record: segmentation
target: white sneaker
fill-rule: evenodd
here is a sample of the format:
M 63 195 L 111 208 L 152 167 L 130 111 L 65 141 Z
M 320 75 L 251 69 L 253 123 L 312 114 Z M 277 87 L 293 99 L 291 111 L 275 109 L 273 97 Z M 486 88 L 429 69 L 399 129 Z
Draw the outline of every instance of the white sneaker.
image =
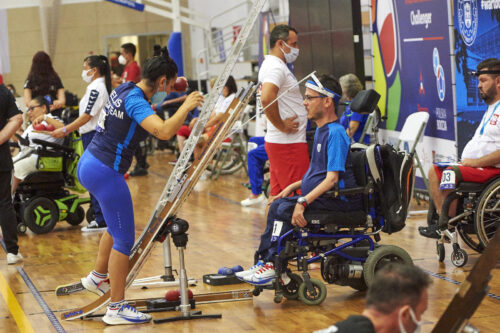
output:
M 96 284 L 96 283 L 92 278 L 88 277 L 83 277 L 82 279 L 81 277 L 81 282 L 85 289 L 96 294 L 100 296 L 104 295 L 108 290 L 109 292 L 110 286 L 109 279 L 102 280 L 102 281 Z
M 267 202 L 267 199 L 263 193 L 260 194 L 260 195 L 255 198 L 248 198 L 240 202 L 242 206 L 249 206 L 256 205 L 262 203 Z
M 92 221 L 86 226 L 81 228 L 81 231 L 84 232 L 91 232 L 104 231 L 108 228 L 106 227 L 100 227 L 96 221 Z
M 264 266 L 264 265 L 263 261 L 259 260 L 256 264 L 247 270 L 238 272 L 235 273 L 235 275 L 238 279 L 243 280 L 247 277 L 252 275 L 258 271 L 258 270 Z
M 23 260 L 23 256 L 18 252 L 18 254 L 17 255 L 12 253 L 7 253 L 7 263 L 8 265 L 15 264 Z
M 244 281 L 253 285 L 271 285 L 275 278 L 275 271 L 273 263 L 269 262 L 271 263 L 267 263 L 258 270 L 252 275 L 248 276 L 244 279 Z
M 143 313 L 138 311 L 133 307 L 125 303 L 117 310 L 112 310 L 108 307 L 107 311 L 105 315 L 102 319 L 106 324 L 111 325 L 128 324 L 132 324 L 147 323 L 152 319 L 151 315 Z

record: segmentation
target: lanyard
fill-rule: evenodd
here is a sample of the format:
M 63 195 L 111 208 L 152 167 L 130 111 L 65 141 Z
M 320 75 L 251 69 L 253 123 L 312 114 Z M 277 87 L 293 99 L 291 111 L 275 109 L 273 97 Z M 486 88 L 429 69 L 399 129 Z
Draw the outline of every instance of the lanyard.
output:
M 483 122 L 482 125 L 480 132 L 480 135 L 483 135 L 484 131 L 484 129 L 487 123 L 489 123 L 492 117 L 495 113 L 498 108 L 500 104 L 498 101 L 493 111 L 490 115 L 488 119 Z

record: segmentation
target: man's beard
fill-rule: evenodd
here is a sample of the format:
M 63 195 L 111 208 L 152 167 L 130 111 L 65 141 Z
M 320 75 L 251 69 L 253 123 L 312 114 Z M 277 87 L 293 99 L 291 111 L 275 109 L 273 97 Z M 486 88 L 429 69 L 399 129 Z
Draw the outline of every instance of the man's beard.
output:
M 486 104 L 490 105 L 492 103 L 496 96 L 496 91 L 495 86 L 493 86 L 485 92 L 483 92 L 479 91 L 481 99 L 483 99 L 484 100 Z

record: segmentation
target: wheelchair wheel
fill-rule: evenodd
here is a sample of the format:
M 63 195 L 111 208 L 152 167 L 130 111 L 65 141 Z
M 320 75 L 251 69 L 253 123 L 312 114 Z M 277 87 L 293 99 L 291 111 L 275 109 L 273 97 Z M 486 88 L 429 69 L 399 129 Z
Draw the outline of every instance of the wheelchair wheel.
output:
M 481 194 L 476 209 L 474 220 L 474 226 L 480 242 L 484 249 L 495 234 L 497 229 L 497 225 L 500 221 L 500 182 L 492 182 Z
M 217 164 L 217 168 L 220 168 L 220 174 L 223 175 L 233 174 L 241 168 L 243 167 L 243 162 L 240 157 L 239 153 L 236 149 L 232 149 L 228 150 L 228 148 L 223 149 L 219 150 L 215 156 L 216 161 L 220 157 L 219 163 Z M 210 164 L 206 167 L 209 171 L 213 171 L 214 165 Z M 223 155 L 227 154 L 227 156 Z
M 309 291 L 306 286 L 306 282 L 302 282 L 299 288 L 298 293 L 298 297 L 304 304 L 309 305 L 318 305 L 322 303 L 326 297 L 327 293 L 326 287 L 324 283 L 319 279 L 311 278 L 310 281 L 313 287 L 314 292 Z
M 42 234 L 50 232 L 58 221 L 59 219 L 59 213 L 58 209 L 56 205 L 52 200 L 45 197 L 38 197 L 29 202 L 26 207 L 24 211 L 24 220 L 26 224 L 30 230 L 37 234 Z
M 475 231 L 474 224 L 459 224 L 456 229 L 461 238 L 467 246 L 468 246 L 473 250 L 479 253 L 483 252 L 484 248 L 479 239 L 478 235 Z
M 462 249 L 459 248 L 454 250 L 451 255 L 451 260 L 454 266 L 458 267 L 462 267 L 466 264 L 468 260 L 468 256 L 466 252 Z
M 298 274 L 292 273 L 289 276 L 291 280 L 287 285 L 283 286 L 283 295 L 286 299 L 291 300 L 296 300 L 299 296 L 299 288 L 303 281 L 303 280 Z
M 66 220 L 69 224 L 74 226 L 78 225 L 84 220 L 85 216 L 85 212 L 83 208 L 84 207 L 78 206 L 75 211 L 74 213 L 68 213 Z
M 363 275 L 366 283 L 369 288 L 374 278 L 375 273 L 380 269 L 387 264 L 391 262 L 398 262 L 404 264 L 412 265 L 413 261 L 407 252 L 403 249 L 397 246 L 389 245 L 382 245 L 369 254 L 364 265 Z

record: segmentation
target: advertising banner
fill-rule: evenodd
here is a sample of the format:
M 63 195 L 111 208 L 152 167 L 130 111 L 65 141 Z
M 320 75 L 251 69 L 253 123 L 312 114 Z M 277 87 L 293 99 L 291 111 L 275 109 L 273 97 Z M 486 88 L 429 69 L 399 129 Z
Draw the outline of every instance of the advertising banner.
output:
M 382 96 L 379 105 L 382 115 L 387 115 L 387 120 L 382 125 L 381 138 L 383 142 L 396 143 L 400 132 L 408 116 L 416 112 L 427 112 L 429 117 L 424 140 L 416 149 L 425 170 L 429 169 L 433 161 L 447 161 L 456 160 L 454 102 L 452 87 L 452 72 L 447 1 L 439 0 L 372 0 L 372 28 L 373 56 L 375 88 Z M 424 188 L 423 180 L 417 178 L 417 187 Z
M 456 69 L 457 117 L 458 145 L 459 157 L 466 144 L 472 137 L 488 106 L 480 98 L 477 86 L 477 78 L 469 74 L 470 71 L 475 71 L 478 63 L 488 58 L 495 58 L 500 59 L 500 0 L 454 0 L 454 20 Z

